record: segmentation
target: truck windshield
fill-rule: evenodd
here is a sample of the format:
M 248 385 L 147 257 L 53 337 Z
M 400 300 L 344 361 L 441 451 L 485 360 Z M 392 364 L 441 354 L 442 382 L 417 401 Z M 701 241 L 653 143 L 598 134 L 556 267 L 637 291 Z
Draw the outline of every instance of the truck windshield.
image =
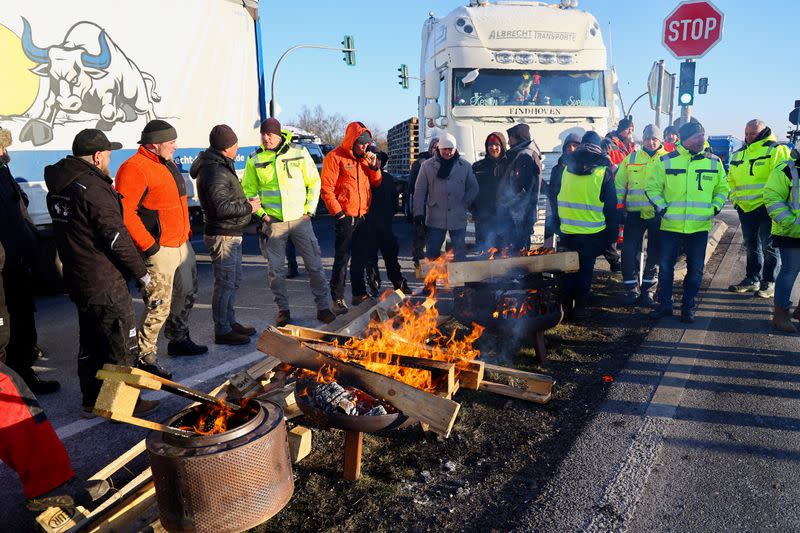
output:
M 527 105 L 550 106 L 582 106 L 605 107 L 605 101 L 603 72 L 553 71 L 525 71 L 515 70 L 481 69 L 477 78 L 465 86 L 461 81 L 472 69 L 453 69 L 453 106 L 512 106 Z

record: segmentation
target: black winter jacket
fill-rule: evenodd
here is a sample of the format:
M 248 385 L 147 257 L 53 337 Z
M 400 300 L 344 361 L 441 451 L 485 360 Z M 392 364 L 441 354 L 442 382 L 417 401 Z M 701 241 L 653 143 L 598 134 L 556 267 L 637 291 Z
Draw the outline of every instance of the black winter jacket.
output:
M 125 287 L 125 277 L 140 279 L 146 275 L 146 269 L 141 255 L 135 246 L 123 222 L 121 196 L 112 186 L 112 180 L 96 167 L 78 158 L 69 156 L 55 164 L 45 167 L 44 174 L 48 189 L 47 204 L 53 223 L 57 247 L 64 271 L 64 280 L 72 297 L 89 297 Z
M 30 261 L 38 243 L 38 234 L 27 212 L 28 199 L 12 175 L 8 166 L 0 163 L 0 241 L 5 249 L 8 260 L 6 266 L 9 270 L 28 269 Z
M 252 210 L 244 194 L 241 184 L 235 171 L 233 161 L 214 149 L 210 148 L 200 153 L 198 157 L 191 166 L 190 175 L 197 180 L 198 195 L 204 215 L 205 228 L 203 232 L 207 235 L 218 235 L 241 236 L 246 226 L 250 223 Z
M 393 218 L 396 211 L 397 201 L 397 192 L 395 187 L 394 178 L 391 174 L 382 169 L 382 180 L 379 186 L 371 188 L 372 198 L 366 217 L 369 224 L 373 223 L 379 225 L 384 228 L 391 228 Z

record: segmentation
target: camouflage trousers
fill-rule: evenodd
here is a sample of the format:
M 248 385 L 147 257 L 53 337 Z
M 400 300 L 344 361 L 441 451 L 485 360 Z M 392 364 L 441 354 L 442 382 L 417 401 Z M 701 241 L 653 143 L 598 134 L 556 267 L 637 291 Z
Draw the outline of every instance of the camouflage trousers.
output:
M 147 290 L 142 291 L 145 310 L 138 334 L 140 357 L 149 363 L 155 362 L 156 358 L 158 336 L 163 326 L 167 340 L 174 342 L 183 340 L 189 335 L 188 324 L 188 316 L 194 304 L 198 287 L 195 255 L 189 241 L 178 247 L 169 247 L 163 246 L 152 256 L 145 259 L 145 265 L 152 281 Z

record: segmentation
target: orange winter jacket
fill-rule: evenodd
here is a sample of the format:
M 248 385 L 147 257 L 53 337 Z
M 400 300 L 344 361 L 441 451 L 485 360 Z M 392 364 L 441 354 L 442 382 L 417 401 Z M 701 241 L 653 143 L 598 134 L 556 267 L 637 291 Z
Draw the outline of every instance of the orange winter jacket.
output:
M 363 158 L 357 158 L 353 152 L 354 143 L 362 133 L 369 130 L 360 122 L 353 122 L 348 125 L 343 139 L 340 145 L 324 157 L 321 178 L 321 197 L 331 215 L 335 215 L 342 212 L 349 216 L 364 216 L 368 211 L 371 200 L 371 187 L 377 187 L 381 184 L 382 175 L 380 169 L 374 170 L 369 167 Z
M 190 221 L 188 211 L 186 183 L 181 173 L 174 162 L 165 160 L 141 146 L 137 153 L 122 164 L 115 177 L 115 187 L 122 196 L 123 216 L 125 225 L 137 248 L 148 256 L 154 254 L 160 246 L 178 247 L 188 240 L 190 233 Z

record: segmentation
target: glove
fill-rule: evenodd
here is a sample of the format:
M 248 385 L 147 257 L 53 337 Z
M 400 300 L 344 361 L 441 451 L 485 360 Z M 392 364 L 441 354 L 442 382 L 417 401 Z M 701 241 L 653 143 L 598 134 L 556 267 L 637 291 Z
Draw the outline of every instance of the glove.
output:
M 414 223 L 416 226 L 420 226 L 424 225 L 424 216 L 422 215 L 418 215 L 414 216 Z
M 715 207 L 713 211 L 714 216 L 718 215 L 720 211 L 721 210 Z

